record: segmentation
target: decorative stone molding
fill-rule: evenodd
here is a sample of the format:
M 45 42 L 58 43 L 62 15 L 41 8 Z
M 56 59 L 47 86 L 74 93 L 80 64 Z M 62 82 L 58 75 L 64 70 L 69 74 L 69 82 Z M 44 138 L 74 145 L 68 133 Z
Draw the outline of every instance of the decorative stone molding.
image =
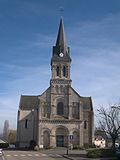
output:
M 56 120 L 58 119 L 53 120 L 43 119 L 38 121 L 41 123 L 48 123 L 61 124 L 61 123 L 64 124 L 71 124 L 78 123 L 82 123 L 82 121 L 78 120 L 66 120 L 68 119 L 64 120 L 66 119 L 62 120 Z

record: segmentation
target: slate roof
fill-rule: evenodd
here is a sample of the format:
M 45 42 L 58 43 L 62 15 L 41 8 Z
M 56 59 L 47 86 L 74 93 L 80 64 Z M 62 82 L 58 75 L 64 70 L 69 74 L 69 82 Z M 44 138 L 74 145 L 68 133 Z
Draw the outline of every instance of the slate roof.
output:
M 92 112 L 93 110 L 92 100 L 91 97 L 81 97 L 81 100 L 83 104 L 83 109 L 85 110 L 90 109 Z
M 1 139 L 0 139 L 0 143 L 9 143 L 5 141 Z
M 19 108 L 23 110 L 29 110 L 37 108 L 39 103 L 38 96 L 31 96 L 21 95 Z
M 39 104 L 39 99 L 38 98 L 39 96 L 33 96 L 21 95 L 19 108 L 23 110 L 26 110 L 37 109 Z M 78 95 L 81 101 L 82 101 L 83 109 L 85 110 L 89 109 L 88 110 L 94 111 L 93 110 L 92 100 L 91 97 L 84 97 L 80 96 L 71 86 L 72 91 L 73 90 L 76 95 L 77 93 L 77 97 Z M 39 95 L 41 96 L 46 93 L 50 88 L 50 86 L 46 91 L 42 93 L 42 95 Z

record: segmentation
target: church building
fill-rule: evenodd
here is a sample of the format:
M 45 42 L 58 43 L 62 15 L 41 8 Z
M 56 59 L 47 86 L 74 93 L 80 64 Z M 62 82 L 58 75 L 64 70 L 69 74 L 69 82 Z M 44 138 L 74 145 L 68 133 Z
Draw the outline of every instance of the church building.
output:
M 67 45 L 66 40 L 63 20 L 61 17 L 57 38 L 56 43 L 53 47 L 51 62 L 51 70 L 52 74 L 51 75 L 50 84 L 49 88 L 40 95 L 31 96 L 29 95 L 21 95 L 19 106 L 18 114 L 17 127 L 17 147 L 29 147 L 31 141 L 34 141 L 40 148 L 61 147 L 66 147 L 71 145 L 80 147 L 92 145 L 94 130 L 93 132 L 94 124 L 94 115 L 92 101 L 91 97 L 84 97 L 80 95 L 72 88 L 71 84 L 72 82 L 71 77 L 71 73 L 70 69 L 72 60 L 70 54 L 70 49 Z

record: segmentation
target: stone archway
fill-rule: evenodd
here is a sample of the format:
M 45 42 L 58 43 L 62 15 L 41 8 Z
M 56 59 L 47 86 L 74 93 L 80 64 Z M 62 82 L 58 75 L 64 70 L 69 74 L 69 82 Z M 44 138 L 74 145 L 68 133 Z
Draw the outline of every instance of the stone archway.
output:
M 50 146 L 50 135 L 49 131 L 45 130 L 43 133 L 43 147 L 45 148 L 49 148 Z
M 67 147 L 68 145 L 68 138 L 69 132 L 67 128 L 63 126 L 60 126 L 56 128 L 56 147 Z

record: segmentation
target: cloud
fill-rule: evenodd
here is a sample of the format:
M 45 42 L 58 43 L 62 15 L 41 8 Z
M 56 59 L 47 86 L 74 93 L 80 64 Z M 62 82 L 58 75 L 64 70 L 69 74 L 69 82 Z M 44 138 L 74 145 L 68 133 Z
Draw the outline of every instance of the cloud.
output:
M 119 98 L 120 80 L 120 72 L 119 68 L 120 66 L 119 62 L 120 56 L 120 51 L 119 40 L 120 34 L 118 31 L 120 24 L 119 20 L 120 16 L 120 14 L 116 14 L 118 15 L 109 15 L 100 21 L 96 21 L 92 22 L 88 21 L 83 23 L 78 23 L 71 32 L 70 36 L 72 52 L 71 55 L 74 56 L 73 59 L 72 74 L 73 84 L 76 89 L 81 95 L 88 96 L 92 96 L 94 102 L 94 106 L 95 108 L 99 106 L 101 104 L 105 105 L 112 101 L 116 100 L 116 102 Z
M 26 95 L 38 95 L 42 93 L 49 85 L 50 74 L 50 70 L 47 69 L 49 68 L 45 65 L 38 67 L 27 67 L 11 65 L 5 65 L 4 63 L 4 66 L 5 70 L 3 71 L 7 70 L 7 72 L 9 71 L 12 75 L 10 76 L 13 77 L 14 75 L 14 78 L 10 78 L 12 79 L 8 81 L 4 81 L 4 85 L 3 90 L 4 88 L 5 92 L 3 95 L 1 92 L 0 103 L 1 108 L 0 117 L 0 122 L 2 125 L 0 129 L 1 130 L 2 130 L 4 122 L 7 118 L 10 122 L 10 126 L 13 128 L 16 128 L 17 114 L 17 112 L 19 105 L 20 96 L 21 94 Z M 15 68 L 13 74 L 11 71 L 12 68 Z M 9 68 L 8 71 L 7 68 L 8 68 Z
M 105 105 L 112 101 L 116 101 L 119 99 L 120 81 L 120 66 L 119 62 L 120 56 L 120 52 L 119 39 L 120 35 L 119 31 L 120 25 L 120 13 L 115 15 L 109 15 L 103 19 L 99 21 L 84 21 L 75 23 L 75 24 L 67 29 L 68 34 L 67 38 L 69 41 L 71 52 L 72 61 L 71 68 L 71 76 L 73 88 L 82 96 L 92 96 L 94 108 L 96 108 L 101 104 Z M 0 73 L 1 77 L 6 77 L 3 75 L 7 75 L 6 80 L 1 81 L 0 103 L 1 107 L 0 120 L 2 123 L 5 119 L 9 119 L 12 123 L 12 126 L 16 127 L 16 116 L 19 103 L 19 99 L 21 94 L 29 95 L 33 94 L 38 95 L 45 91 L 49 85 L 51 72 L 50 69 L 50 56 L 52 56 L 51 51 L 54 44 L 54 39 L 57 39 L 53 35 L 35 34 L 33 39 L 29 40 L 24 40 L 22 44 L 16 49 L 16 53 L 20 49 L 20 53 L 25 53 L 26 57 L 27 58 L 21 57 L 19 64 L 17 60 L 14 60 L 18 63 L 5 63 L 0 65 L 1 69 Z

